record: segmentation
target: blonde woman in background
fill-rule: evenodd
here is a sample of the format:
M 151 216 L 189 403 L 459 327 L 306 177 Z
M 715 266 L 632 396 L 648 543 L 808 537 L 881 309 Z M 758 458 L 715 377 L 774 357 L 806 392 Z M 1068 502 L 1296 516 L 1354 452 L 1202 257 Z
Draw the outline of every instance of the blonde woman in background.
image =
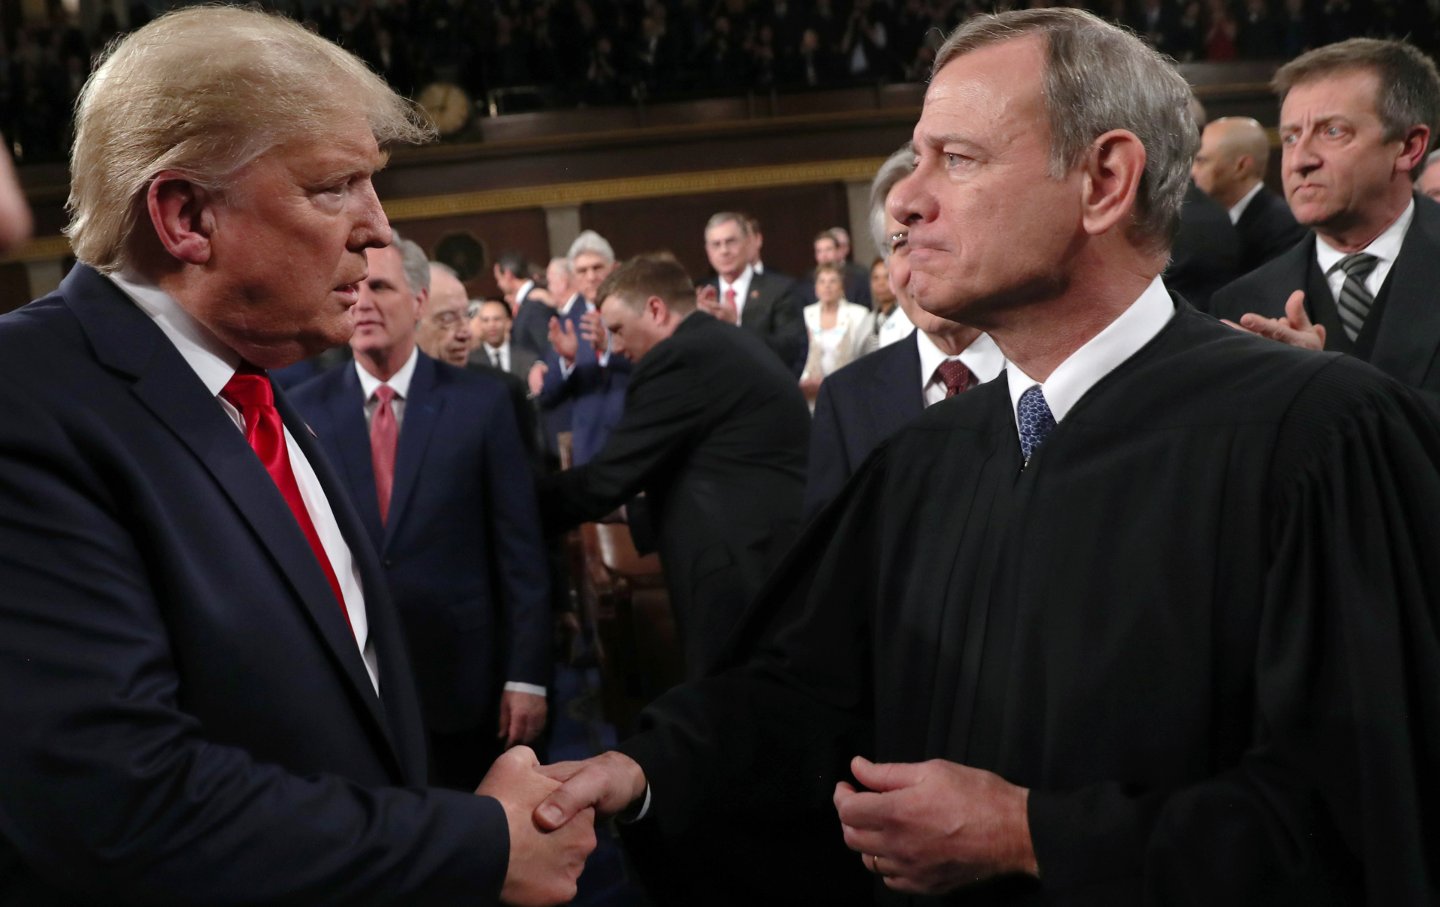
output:
M 815 289 L 817 301 L 803 308 L 803 316 L 809 339 L 807 360 L 800 381 L 801 389 L 812 409 L 822 380 L 832 372 L 876 348 L 873 311 L 844 299 L 843 272 L 838 264 L 828 263 L 816 266 Z

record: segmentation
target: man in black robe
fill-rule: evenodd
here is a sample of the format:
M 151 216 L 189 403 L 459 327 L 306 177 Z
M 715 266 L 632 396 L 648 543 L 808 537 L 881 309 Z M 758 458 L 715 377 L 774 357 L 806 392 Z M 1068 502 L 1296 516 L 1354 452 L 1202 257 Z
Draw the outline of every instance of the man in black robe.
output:
M 908 226 L 912 291 L 923 308 L 984 328 L 1008 356 L 1006 376 L 934 407 L 878 451 L 805 535 L 756 603 L 733 648 L 750 660 L 663 697 L 621 751 L 550 769 L 566 783 L 535 815 L 547 827 L 585 805 L 638 812 L 635 828 L 674 838 L 734 811 L 750 811 L 757 826 L 832 797 L 844 841 L 876 876 L 882 902 L 919 894 L 966 904 L 1431 904 L 1440 890 L 1440 612 L 1440 428 L 1415 393 L 1356 359 L 1271 345 L 1220 325 L 1164 291 L 1161 273 L 1197 139 L 1184 114 L 1187 86 L 1164 60 L 1130 36 L 1080 11 L 1052 8 L 971 19 L 940 49 L 914 138 L 916 170 L 891 192 L 890 213 Z M 767 869 L 780 878 L 795 868 L 783 851 Z

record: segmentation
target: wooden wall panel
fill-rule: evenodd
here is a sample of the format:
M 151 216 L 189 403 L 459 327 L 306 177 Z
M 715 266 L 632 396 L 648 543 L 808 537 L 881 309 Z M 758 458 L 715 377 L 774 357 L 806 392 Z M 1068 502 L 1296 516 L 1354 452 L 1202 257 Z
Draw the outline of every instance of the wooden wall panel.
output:
M 680 196 L 664 199 L 621 201 L 582 205 L 581 223 L 608 238 L 622 259 L 644 251 L 670 248 L 697 281 L 712 273 L 703 249 L 703 227 L 713 213 L 730 209 L 746 212 L 760 220 L 765 239 L 764 258 L 767 268 L 794 275 L 813 267 L 812 237 L 824 228 L 848 223 L 845 188 L 840 184 L 817 184 Z
M 452 265 L 469 264 L 474 271 L 464 282 L 472 297 L 499 295 L 499 291 L 493 278 L 492 266 L 498 256 L 512 249 L 520 251 L 543 268 L 549 257 L 548 236 L 544 211 L 534 208 L 410 221 L 399 221 L 391 223 L 403 236 L 420 244 L 432 260 L 445 260 Z M 464 250 L 469 250 L 463 262 L 454 260 L 454 249 Z M 447 250 L 449 255 L 436 254 Z

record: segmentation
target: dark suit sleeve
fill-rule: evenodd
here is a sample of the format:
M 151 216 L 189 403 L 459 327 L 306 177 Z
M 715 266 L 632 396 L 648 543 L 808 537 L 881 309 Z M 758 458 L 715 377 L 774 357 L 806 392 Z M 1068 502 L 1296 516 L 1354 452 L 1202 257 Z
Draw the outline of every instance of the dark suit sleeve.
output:
M 557 533 L 585 521 L 598 519 L 634 497 L 654 474 L 687 449 L 704 425 L 712 418 L 707 404 L 713 391 L 694 370 L 687 368 L 673 346 L 652 348 L 631 380 L 622 416 L 599 455 L 584 465 L 547 478 L 540 486 L 541 513 L 547 535 Z
M 802 304 L 795 290 L 796 283 L 790 282 L 783 293 L 775 299 L 772 309 L 771 331 L 766 336 L 767 342 L 791 368 L 792 373 L 798 377 L 803 370 L 808 352 L 808 337 L 802 315 Z
M 175 529 L 161 514 L 135 514 L 118 505 L 119 483 L 135 477 L 102 475 L 53 415 L 6 381 L 0 385 L 0 405 L 9 417 L 0 439 L 0 646 L 0 719 L 8 730 L 0 738 L 0 867 L 17 861 L 82 902 L 120 904 L 476 904 L 496 898 L 506 868 L 507 821 L 495 800 L 436 790 L 365 787 L 323 772 L 294 774 L 215 738 L 185 708 L 187 658 L 204 655 L 173 648 L 170 633 L 192 611 L 206 620 L 222 620 L 227 607 L 242 621 L 246 615 L 236 602 L 176 601 L 152 584 L 161 570 L 147 560 L 165 549 L 157 537 Z M 286 665 L 256 663 L 255 672 L 286 671 Z
M 504 663 L 502 679 L 547 686 L 550 678 L 549 637 L 550 633 L 548 576 L 546 572 L 547 554 L 541 533 L 534 487 L 519 465 L 530 461 L 521 442 L 508 394 L 493 405 L 484 435 L 483 485 L 485 489 L 491 541 L 505 643 L 500 649 Z
M 821 384 L 816 403 L 811 433 L 806 487 L 802 516 L 807 522 L 822 507 L 836 496 L 854 469 L 849 462 L 839 414 L 828 382 Z

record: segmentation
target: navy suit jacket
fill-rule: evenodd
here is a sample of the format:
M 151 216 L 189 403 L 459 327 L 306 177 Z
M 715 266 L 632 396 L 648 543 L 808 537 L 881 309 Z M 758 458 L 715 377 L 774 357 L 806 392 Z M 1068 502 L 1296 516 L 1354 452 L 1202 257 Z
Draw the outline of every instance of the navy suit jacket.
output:
M 357 565 L 380 676 L 378 697 L 332 590 L 287 505 L 233 421 L 159 328 L 110 282 L 88 267 L 78 265 L 55 293 L 0 319 L 0 546 L 0 723 L 0 903 L 468 904 L 497 895 L 507 865 L 507 824 L 498 802 L 422 788 L 426 741 L 398 621 L 365 531 L 319 448 L 280 392 L 276 406 L 319 478 Z
M 502 684 L 508 680 L 548 686 L 550 669 L 548 577 L 529 457 L 522 444 L 509 392 L 500 378 L 438 362 L 422 353 L 418 355 L 402 417 L 389 516 L 381 524 L 361 385 L 353 363 L 345 363 L 295 390 L 293 399 L 337 469 L 375 549 L 380 552 L 391 593 L 400 611 L 428 728 L 449 734 L 494 723 Z
M 581 298 L 564 317 L 572 323 L 577 336 L 577 352 L 573 369 L 568 377 L 562 377 L 559 355 L 552 349 L 546 352 L 544 358 L 547 368 L 539 400 L 542 410 L 555 410 L 564 405 L 570 405 L 569 429 L 572 435 L 574 465 L 581 465 L 591 460 L 603 449 L 612 429 L 619 421 L 622 413 L 632 365 L 627 357 L 612 354 L 602 367 L 594 348 L 580 333 L 580 320 L 588 307 Z
M 537 358 L 549 350 L 548 329 L 550 318 L 555 315 L 555 309 L 537 299 L 533 298 L 528 294 L 518 304 L 511 330 L 512 346 L 516 346 L 529 350 Z
M 810 441 L 808 470 L 803 513 L 806 521 L 837 495 L 847 481 L 875 448 L 924 412 L 924 397 L 920 377 L 920 359 L 915 331 L 907 337 L 855 360 L 824 379 L 816 401 Z
M 1415 216 L 1403 240 L 1400 252 L 1376 299 L 1376 305 L 1357 340 L 1351 343 L 1339 324 L 1335 301 L 1316 262 L 1314 234 L 1264 266 L 1221 289 L 1214 297 L 1214 314 L 1234 321 L 1249 311 L 1272 317 L 1283 317 L 1284 305 L 1293 290 L 1306 290 L 1306 308 L 1312 321 L 1327 326 L 1326 348 L 1354 354 L 1402 382 L 1428 393 L 1432 402 L 1440 391 L 1440 308 L 1435 299 L 1436 288 L 1440 286 L 1440 204 L 1417 194 Z

